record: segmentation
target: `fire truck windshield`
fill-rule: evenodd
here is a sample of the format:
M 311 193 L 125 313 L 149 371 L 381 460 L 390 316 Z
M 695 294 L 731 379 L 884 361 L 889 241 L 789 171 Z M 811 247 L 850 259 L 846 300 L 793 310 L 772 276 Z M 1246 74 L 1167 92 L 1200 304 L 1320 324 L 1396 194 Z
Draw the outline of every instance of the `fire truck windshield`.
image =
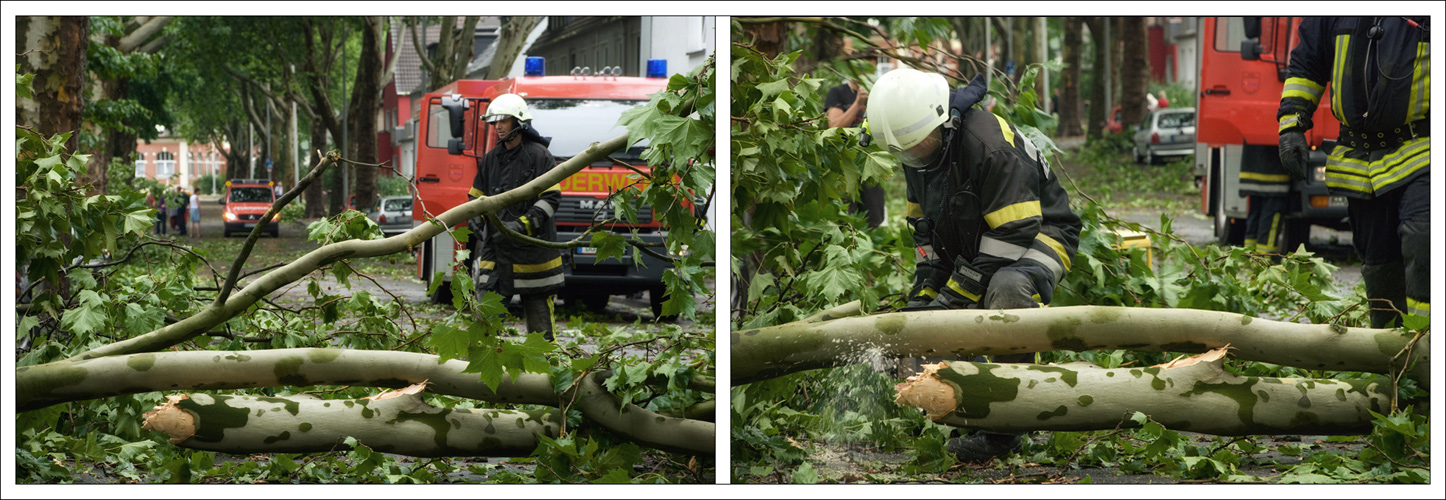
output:
M 230 191 L 230 202 L 236 202 L 240 203 L 249 202 L 264 202 L 269 203 L 274 201 L 272 196 L 273 194 L 271 188 L 261 187 L 232 187 Z
M 626 129 L 616 124 L 623 111 L 646 104 L 645 100 L 560 99 L 529 99 L 528 106 L 533 118 L 533 124 L 539 133 L 552 138 L 549 149 L 554 156 L 561 158 L 569 158 L 581 152 L 593 143 L 603 141 L 626 133 Z M 614 156 L 637 158 L 647 141 L 642 141 L 624 153 L 620 153 Z

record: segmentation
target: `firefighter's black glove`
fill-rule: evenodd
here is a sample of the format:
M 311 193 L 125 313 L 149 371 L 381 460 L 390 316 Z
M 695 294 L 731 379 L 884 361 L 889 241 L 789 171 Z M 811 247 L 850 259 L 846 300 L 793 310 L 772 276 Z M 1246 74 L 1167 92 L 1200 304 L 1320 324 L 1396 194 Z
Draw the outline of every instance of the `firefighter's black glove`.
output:
M 509 221 L 503 222 L 503 226 L 512 231 L 524 235 L 530 235 L 526 228 L 524 224 L 519 220 L 517 221 Z
M 1307 140 L 1303 132 L 1298 129 L 1282 133 L 1279 140 L 1279 157 L 1283 166 L 1294 179 L 1301 180 L 1307 179 L 1307 172 L 1309 165 L 1309 148 Z
M 922 310 L 933 309 L 928 307 L 938 294 L 938 290 L 943 284 L 948 275 L 937 258 L 928 260 L 921 260 L 916 263 L 916 268 L 914 284 L 909 295 L 909 301 L 901 311 Z
M 474 239 L 482 237 L 485 226 L 485 220 L 481 217 L 474 217 L 466 221 L 466 227 L 471 233 L 471 237 Z
M 931 304 L 944 309 L 962 309 L 973 308 L 981 301 L 986 289 L 983 283 L 983 275 L 972 267 L 966 260 L 961 257 L 956 261 L 954 270 L 943 287 L 939 290 L 939 294 Z

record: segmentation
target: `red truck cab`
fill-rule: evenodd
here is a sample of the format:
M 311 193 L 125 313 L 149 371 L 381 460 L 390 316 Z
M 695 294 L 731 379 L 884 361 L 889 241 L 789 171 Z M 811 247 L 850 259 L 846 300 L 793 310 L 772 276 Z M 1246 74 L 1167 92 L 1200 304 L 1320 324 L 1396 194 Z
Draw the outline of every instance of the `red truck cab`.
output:
M 1278 161 L 1278 123 L 1276 116 L 1285 80 L 1290 50 L 1299 44 L 1300 17 L 1200 17 L 1199 59 L 1195 172 L 1201 180 L 1201 214 L 1214 216 L 1217 239 L 1223 244 L 1239 244 L 1243 241 L 1248 199 L 1238 195 L 1238 177 L 1243 162 Z M 1292 182 L 1281 249 L 1293 250 L 1308 239 L 1311 224 L 1341 229 L 1348 228 L 1344 196 L 1330 196 L 1323 179 L 1326 156 L 1339 132 L 1339 123 L 1331 113 L 1330 99 L 1322 99 L 1313 117 L 1314 127 L 1306 134 L 1312 148 L 1309 178 Z
M 252 230 L 275 201 L 274 182 L 266 179 L 232 179 L 227 181 L 219 202 L 223 206 L 223 237 L 229 237 L 232 232 L 246 232 Z M 268 225 L 267 232 L 273 237 L 279 237 L 279 214 L 274 216 Z
M 413 225 L 425 224 L 427 220 L 465 202 L 476 172 L 477 160 L 498 143 L 491 125 L 482 120 L 489 102 L 498 96 L 512 92 L 524 98 L 533 117 L 532 126 L 540 135 L 551 137 L 550 150 L 559 164 L 598 142 L 627 133 L 615 123 L 624 111 L 647 103 L 650 95 L 666 88 L 667 76 L 623 77 L 620 69 L 587 76 L 576 70 L 569 76 L 541 76 L 541 58 L 529 58 L 527 76 L 498 80 L 459 80 L 427 94 L 423 101 L 416 166 L 417 186 L 413 210 Z M 645 254 L 639 256 L 644 266 L 634 265 L 631 247 L 623 260 L 597 260 L 595 248 L 578 248 L 567 252 L 563 259 L 566 282 L 563 297 L 581 300 L 592 307 L 605 306 L 610 295 L 629 295 L 648 290 L 655 312 L 660 310 L 663 292 L 662 274 L 669 264 Z M 607 199 L 609 193 L 636 184 L 640 178 L 633 170 L 605 160 L 596 162 L 559 183 L 563 198 L 554 216 L 559 241 L 571 241 L 596 222 L 613 219 L 615 212 Z M 449 280 L 452 273 L 466 265 L 454 262 L 455 250 L 462 248 L 446 232 L 425 242 L 418 251 L 418 277 L 428 281 L 439 271 Z M 638 206 L 636 225 L 619 220 L 603 226 L 608 230 L 629 235 L 635 230 L 644 241 L 662 241 L 666 234 L 660 220 L 653 217 L 650 207 Z M 648 169 L 639 156 L 645 143 L 611 155 L 646 173 Z M 442 285 L 432 299 L 445 302 L 450 292 Z M 454 119 L 448 108 L 460 108 L 460 119 Z M 473 248 L 476 238 L 470 238 L 467 247 Z

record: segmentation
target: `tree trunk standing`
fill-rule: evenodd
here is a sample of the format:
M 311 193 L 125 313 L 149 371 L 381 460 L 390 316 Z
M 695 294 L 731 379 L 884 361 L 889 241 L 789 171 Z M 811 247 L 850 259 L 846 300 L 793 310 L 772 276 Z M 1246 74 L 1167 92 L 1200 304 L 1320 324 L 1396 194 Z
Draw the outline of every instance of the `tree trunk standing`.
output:
M 787 39 L 788 25 L 780 22 L 773 23 L 749 24 L 743 25 L 746 35 L 742 43 L 751 43 L 753 48 L 769 59 L 775 59 L 782 51 Z
M 35 74 L 32 84 L 34 92 L 32 99 L 16 99 L 16 124 L 33 128 L 45 137 L 62 133 L 73 133 L 65 146 L 72 152 L 78 152 L 83 102 L 82 82 L 85 78 L 86 50 L 90 35 L 90 19 L 83 16 L 22 16 L 16 18 L 16 47 L 24 51 L 16 55 L 20 73 Z
M 1050 61 L 1048 38 L 1048 18 L 1042 17 L 1032 17 L 1031 43 L 1033 62 L 1042 63 Z M 1038 102 L 1041 109 L 1047 113 L 1051 112 L 1054 98 L 1051 91 L 1051 71 L 1042 67 L 1036 81 L 1036 94 L 1039 98 Z
M 506 77 L 525 46 L 527 38 L 539 22 L 539 18 L 534 16 L 511 16 L 502 27 L 497 44 L 497 48 L 487 70 L 485 79 L 492 80 L 501 79 Z
M 349 106 L 350 152 L 347 157 L 362 163 L 377 163 L 377 141 L 378 115 L 382 107 L 380 80 L 384 69 L 383 31 L 386 20 L 379 16 L 363 17 L 361 52 Z M 358 166 L 351 170 L 356 176 L 355 206 L 360 210 L 375 206 L 377 199 L 377 167 Z
M 1080 86 L 1082 38 L 1083 20 L 1078 17 L 1065 17 L 1064 22 L 1064 33 L 1061 48 L 1064 67 L 1061 73 L 1059 104 L 1058 104 L 1060 124 L 1059 136 L 1070 137 L 1082 135 L 1081 120 L 1083 116 L 1083 105 Z
M 1084 362 L 1055 365 L 995 364 L 949 361 L 925 367 L 924 373 L 898 385 L 896 402 L 925 409 L 931 419 L 940 424 L 1000 431 L 1084 431 L 1139 427 L 1145 422 L 1130 418 L 1137 411 L 1171 430 L 1234 436 L 1261 434 L 1365 434 L 1371 431 L 1374 419 L 1370 412 L 1389 412 L 1392 386 L 1389 378 L 1381 376 L 1353 380 L 1264 378 L 1233 375 L 1223 369 L 1225 349 L 1220 349 L 1155 367 L 1106 369 Z
M 968 56 L 960 61 L 958 70 L 961 76 L 967 80 L 978 74 L 984 70 L 984 66 L 978 59 L 982 59 L 982 29 L 977 26 L 980 18 L 970 17 L 951 17 L 947 19 L 955 30 L 957 37 L 961 44 L 961 55 Z
M 1110 32 L 1110 74 L 1111 108 L 1121 105 L 1122 96 L 1121 91 L 1121 81 L 1123 57 L 1123 50 L 1125 34 L 1123 28 L 1125 17 L 1111 17 Z
M 1009 19 L 1010 25 L 1010 35 L 1012 51 L 1011 60 L 1015 62 L 1014 73 L 1011 78 L 1017 88 L 1027 65 L 1034 62 L 1029 49 L 1030 38 L 1029 33 L 1029 17 L 1014 17 Z M 1021 91 L 1025 89 L 1017 89 Z
M 1109 52 L 1104 36 L 1105 28 L 1109 21 L 1109 17 L 1087 17 L 1082 20 L 1089 29 L 1094 53 L 1091 67 L 1092 77 L 1090 92 L 1090 104 L 1088 112 L 1088 122 L 1085 133 L 1090 138 L 1100 138 L 1105 130 L 1109 110 L 1106 107 L 1106 71 L 1108 63 Z
M 318 165 L 322 159 L 320 155 L 326 151 L 327 143 L 327 129 L 320 119 L 315 119 L 310 122 L 311 151 L 307 151 L 305 156 L 307 165 L 304 173 L 309 173 L 311 169 Z M 318 218 L 325 217 L 327 213 L 324 199 L 322 182 L 313 182 L 305 189 L 305 218 Z
M 816 73 L 821 63 L 838 59 L 843 56 L 844 44 L 843 38 L 838 33 L 826 28 L 819 27 L 814 29 L 811 54 L 806 51 L 795 61 L 794 68 L 796 74 L 802 75 L 806 74 L 816 77 L 823 78 L 829 76 L 826 74 Z M 852 75 L 844 74 L 845 79 L 852 78 Z
M 1121 99 L 1119 103 L 1122 107 L 1122 122 L 1129 125 L 1137 125 L 1142 123 L 1148 111 L 1145 95 L 1148 90 L 1150 67 L 1148 55 L 1148 30 L 1144 17 L 1126 17 L 1122 23 L 1120 37 L 1122 44 L 1123 60 L 1121 66 Z

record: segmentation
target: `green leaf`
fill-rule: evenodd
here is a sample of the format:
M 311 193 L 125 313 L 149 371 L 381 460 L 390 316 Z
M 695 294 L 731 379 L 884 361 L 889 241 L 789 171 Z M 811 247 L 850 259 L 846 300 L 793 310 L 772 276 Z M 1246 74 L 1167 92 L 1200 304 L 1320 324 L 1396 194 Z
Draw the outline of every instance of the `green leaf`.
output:
M 439 361 L 444 361 L 450 359 L 463 359 L 473 343 L 471 335 L 466 330 L 457 328 L 443 323 L 435 323 L 432 328 L 427 342 L 436 352 L 439 357 Z
M 622 468 L 617 468 L 593 481 L 594 483 L 603 484 L 628 484 L 631 482 L 631 478 L 626 470 Z
M 474 346 L 469 348 L 467 358 L 469 362 L 463 373 L 477 373 L 481 382 L 489 388 L 495 391 L 500 385 L 503 375 L 504 368 L 501 362 L 501 355 L 502 347 L 494 345 L 486 346 Z
M 810 462 L 805 462 L 794 471 L 791 477 L 792 484 L 815 484 L 819 481 L 819 477 Z
M 91 290 L 83 290 L 77 294 L 79 304 L 76 308 L 68 310 L 62 316 L 62 327 L 79 334 L 89 334 L 101 330 L 107 323 L 109 319 L 104 306 L 106 299 Z

